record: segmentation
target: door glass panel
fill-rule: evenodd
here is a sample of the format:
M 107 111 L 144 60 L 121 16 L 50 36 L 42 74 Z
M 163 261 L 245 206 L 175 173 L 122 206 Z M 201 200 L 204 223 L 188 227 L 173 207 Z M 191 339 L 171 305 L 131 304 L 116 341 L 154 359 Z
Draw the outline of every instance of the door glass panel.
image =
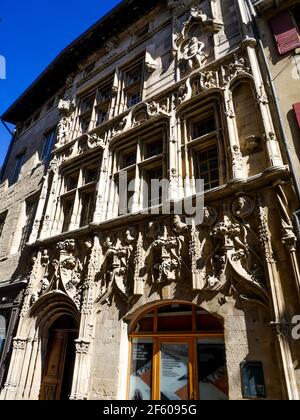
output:
M 228 400 L 228 380 L 226 364 L 225 347 L 223 340 L 213 339 L 197 340 L 198 365 L 199 393 L 200 400 Z
M 185 343 L 180 344 L 161 344 L 161 353 L 160 392 L 161 400 L 190 400 L 189 373 L 189 346 Z
M 153 347 L 153 343 L 151 339 L 133 339 L 132 343 L 131 364 L 130 387 L 130 400 L 145 400 L 150 401 L 152 398 L 152 367 Z

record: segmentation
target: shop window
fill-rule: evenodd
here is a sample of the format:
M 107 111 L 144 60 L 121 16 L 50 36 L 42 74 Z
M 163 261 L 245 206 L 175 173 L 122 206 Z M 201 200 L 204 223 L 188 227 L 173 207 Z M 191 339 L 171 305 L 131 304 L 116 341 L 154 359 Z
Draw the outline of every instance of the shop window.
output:
M 133 331 L 130 337 L 131 345 L 129 392 L 128 399 L 133 400 L 160 400 L 164 401 L 207 400 L 228 400 L 229 391 L 223 328 L 219 320 L 204 310 L 188 304 L 172 304 L 159 307 L 144 314 L 133 326 Z M 201 332 L 197 331 L 196 321 L 201 316 L 201 322 L 208 322 L 207 327 Z

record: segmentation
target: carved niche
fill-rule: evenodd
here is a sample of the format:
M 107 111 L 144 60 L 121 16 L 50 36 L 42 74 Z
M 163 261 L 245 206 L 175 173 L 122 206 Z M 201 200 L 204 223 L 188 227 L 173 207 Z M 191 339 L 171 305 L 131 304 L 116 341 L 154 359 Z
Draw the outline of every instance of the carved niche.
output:
M 71 132 L 73 124 L 74 118 L 75 103 L 71 100 L 65 100 L 61 99 L 58 104 L 58 109 L 60 116 L 60 118 L 57 129 L 57 140 L 56 149 L 68 143 L 71 139 Z
M 174 42 L 173 47 L 175 59 L 176 57 L 180 65 L 182 74 L 184 74 L 199 68 L 205 66 L 211 53 L 212 49 L 211 33 L 215 33 L 219 32 L 223 25 L 212 18 L 208 17 L 203 11 L 200 5 L 193 5 L 189 10 L 184 21 L 181 18 L 175 19 L 174 36 Z

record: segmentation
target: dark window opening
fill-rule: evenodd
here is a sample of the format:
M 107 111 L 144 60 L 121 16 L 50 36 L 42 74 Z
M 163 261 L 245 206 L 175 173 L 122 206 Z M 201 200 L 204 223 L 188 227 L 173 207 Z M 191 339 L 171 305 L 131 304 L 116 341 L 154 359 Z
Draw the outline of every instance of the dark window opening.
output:
M 95 206 L 95 191 L 90 191 L 92 192 L 86 192 L 82 193 L 81 200 L 81 208 L 82 206 L 81 216 L 80 227 L 88 226 L 87 225 L 92 222 Z
M 147 152 L 146 157 L 149 158 L 162 154 L 163 150 L 163 142 L 161 141 L 159 142 L 151 143 L 147 145 Z
M 213 132 L 216 130 L 216 123 L 214 117 L 212 117 L 196 123 L 195 122 L 193 129 L 193 139 L 195 139 L 203 136 Z
M 53 130 L 50 133 L 49 132 L 45 138 L 44 142 L 44 146 L 42 156 L 42 160 L 47 161 L 49 160 L 51 156 L 52 150 L 56 142 L 56 130 L 57 129 Z
M 18 181 L 21 171 L 23 165 L 25 160 L 25 152 L 23 153 L 18 155 L 15 159 L 15 166 L 12 178 L 12 184 L 16 183 Z
M 68 232 L 70 227 L 73 211 L 73 207 L 74 205 L 73 200 L 65 200 L 63 203 L 63 214 L 64 220 L 63 225 L 62 232 Z
M 27 242 L 29 241 L 33 226 L 37 207 L 37 202 L 35 201 L 28 201 L 30 202 L 26 202 L 26 217 L 25 224 L 22 230 L 22 234 L 20 243 L 19 252 L 23 250 Z

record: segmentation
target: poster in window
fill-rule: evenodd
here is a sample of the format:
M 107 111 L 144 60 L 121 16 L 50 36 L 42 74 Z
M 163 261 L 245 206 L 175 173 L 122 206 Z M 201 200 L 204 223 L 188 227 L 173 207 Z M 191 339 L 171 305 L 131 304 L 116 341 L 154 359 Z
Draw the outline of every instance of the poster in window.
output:
M 145 340 L 141 341 L 140 340 L 132 342 L 131 365 L 130 388 L 130 400 L 148 400 L 148 401 L 152 399 L 152 367 L 153 347 L 153 343 L 149 340 L 150 341 Z

